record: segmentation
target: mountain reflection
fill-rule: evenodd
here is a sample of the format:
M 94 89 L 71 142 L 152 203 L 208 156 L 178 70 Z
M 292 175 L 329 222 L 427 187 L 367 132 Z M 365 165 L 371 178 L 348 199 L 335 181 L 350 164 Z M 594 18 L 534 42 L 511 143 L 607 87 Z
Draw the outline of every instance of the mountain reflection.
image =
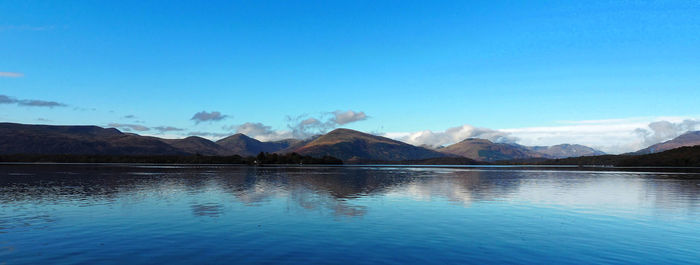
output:
M 277 200 L 287 201 L 288 210 L 327 212 L 336 216 L 363 216 L 372 210 L 360 198 L 398 196 L 419 200 L 444 200 L 465 206 L 484 201 L 524 201 L 545 205 L 561 205 L 569 207 L 605 206 L 618 207 L 648 207 L 657 210 L 678 210 L 691 214 L 700 208 L 700 183 L 697 175 L 610 172 L 487 170 L 430 168 L 314 167 L 227 167 L 205 166 L 162 167 L 99 165 L 1 165 L 0 170 L 0 204 L 109 204 L 118 201 L 136 201 L 149 199 L 168 200 L 178 196 L 203 196 L 208 200 L 196 200 L 189 205 L 193 216 L 217 217 L 228 213 L 225 209 L 231 202 L 253 207 Z
M 214 203 L 210 203 L 206 204 L 194 204 L 190 207 L 192 207 L 192 211 L 195 216 L 202 216 L 217 217 L 222 213 L 223 209 L 223 205 Z

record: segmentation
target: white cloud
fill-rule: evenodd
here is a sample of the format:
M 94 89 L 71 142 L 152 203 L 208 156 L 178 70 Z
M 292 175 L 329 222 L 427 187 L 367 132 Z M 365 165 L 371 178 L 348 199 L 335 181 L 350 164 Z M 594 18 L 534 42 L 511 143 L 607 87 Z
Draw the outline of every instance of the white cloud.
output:
M 223 129 L 229 131 L 234 131 L 237 133 L 241 133 L 261 141 L 275 141 L 293 138 L 298 139 L 305 139 L 315 135 L 322 134 L 339 126 L 367 119 L 369 116 L 361 111 L 346 110 L 348 111 L 337 110 L 333 112 L 325 112 L 316 117 L 311 117 L 308 115 L 302 115 L 294 117 L 287 116 L 287 130 L 272 129 L 272 127 L 259 122 L 249 122 L 242 124 L 228 126 L 224 126 Z
M 127 124 L 115 123 L 111 123 L 107 126 L 130 132 L 131 131 L 136 131 L 141 132 L 150 131 L 150 128 L 147 127 L 142 125 L 134 124 Z
M 524 145 L 553 145 L 565 143 L 576 144 L 580 144 L 595 148 L 608 153 L 617 153 L 633 151 L 641 148 L 641 143 L 633 130 L 646 125 L 645 123 L 622 123 L 620 124 L 588 124 L 561 126 L 520 128 L 507 129 L 501 130 L 519 138 L 518 143 Z
M 414 145 L 425 145 L 435 147 L 452 144 L 468 138 L 476 138 L 487 139 L 496 142 L 503 142 L 512 143 L 517 141 L 517 138 L 513 137 L 507 133 L 501 131 L 485 128 L 481 128 L 468 125 L 456 126 L 443 131 L 434 132 L 430 130 L 406 133 L 388 133 L 383 136 L 392 138 Z
M 566 143 L 573 144 L 580 144 L 592 147 L 608 153 L 616 154 L 635 151 L 656 143 L 668 140 L 678 136 L 686 132 L 700 129 L 700 119 L 685 117 L 634 117 L 636 118 L 600 120 L 572 121 L 560 122 L 565 125 L 542 127 L 533 127 L 498 129 L 479 128 L 469 125 L 464 125 L 437 132 L 427 130 L 415 132 L 398 132 L 382 134 L 385 136 L 415 145 L 423 145 L 434 146 L 447 145 L 458 142 L 466 138 L 479 138 L 486 139 L 496 142 L 514 142 L 519 144 L 531 146 L 538 145 L 553 145 Z
M 622 153 L 635 151 L 663 141 L 669 140 L 685 132 L 700 129 L 698 119 L 682 117 L 661 117 L 657 118 L 636 118 L 610 120 L 602 120 L 597 123 L 588 121 L 577 124 L 560 126 L 505 129 L 501 130 L 521 139 L 519 143 L 525 145 L 550 145 L 564 143 L 573 143 L 586 145 L 610 153 Z
M 644 139 L 644 144 L 650 145 L 680 136 L 682 134 L 688 131 L 693 131 L 700 128 L 700 120 L 690 119 L 686 119 L 680 122 L 671 122 L 666 120 L 653 122 L 648 125 L 649 129 L 641 128 L 636 129 L 635 132 Z

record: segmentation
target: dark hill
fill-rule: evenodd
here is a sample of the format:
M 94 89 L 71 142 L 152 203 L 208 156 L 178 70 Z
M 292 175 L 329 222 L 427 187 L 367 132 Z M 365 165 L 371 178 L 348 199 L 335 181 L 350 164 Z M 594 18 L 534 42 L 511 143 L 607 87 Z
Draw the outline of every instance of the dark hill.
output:
M 217 144 L 211 141 L 201 137 L 195 136 L 191 136 L 183 139 L 161 139 L 166 143 L 182 151 L 193 154 L 197 154 L 215 156 L 219 156 L 232 155 L 236 154 Z
M 543 157 L 543 155 L 537 152 L 530 150 L 526 147 L 518 145 L 502 143 L 494 143 L 485 139 L 469 138 L 462 141 L 446 147 L 439 149 L 440 152 L 461 156 L 479 161 L 494 161 L 535 158 L 539 157 Z
M 598 165 L 621 166 L 638 166 L 647 167 L 652 166 L 675 167 L 700 167 L 700 146 L 693 146 L 691 147 L 682 147 L 657 153 L 642 155 L 632 155 L 628 154 L 618 155 L 589 156 L 581 157 L 548 160 L 536 163 L 538 164 L 559 165 Z
M 113 128 L 103 128 L 95 126 L 62 126 L 40 125 L 30 125 L 10 123 L 0 123 L 0 154 L 93 154 L 115 155 L 177 155 L 186 153 L 156 138 L 123 133 Z
M 358 131 L 347 129 L 337 129 L 317 138 L 301 147 L 292 150 L 300 154 L 314 156 L 314 157 L 331 156 L 339 158 L 345 161 L 355 162 L 364 161 L 391 161 L 420 160 L 439 157 L 451 156 L 424 148 L 415 146 L 387 138 L 364 133 Z
M 216 144 L 224 148 L 228 152 L 244 156 L 256 155 L 261 152 L 265 152 L 274 153 L 274 152 L 285 153 L 280 151 L 289 147 L 299 142 L 299 140 L 292 139 L 270 142 L 262 142 L 256 139 L 247 136 L 243 134 L 238 133 L 217 141 Z

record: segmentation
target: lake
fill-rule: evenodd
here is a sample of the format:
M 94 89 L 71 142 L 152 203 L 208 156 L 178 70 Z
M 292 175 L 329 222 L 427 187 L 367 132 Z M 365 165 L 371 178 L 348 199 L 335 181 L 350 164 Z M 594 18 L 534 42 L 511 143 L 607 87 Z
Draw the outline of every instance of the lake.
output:
M 543 169 L 340 166 L 336 167 L 293 166 L 285 167 L 104 165 L 20 165 L 0 164 L 0 264 L 210 264 L 214 263 L 299 264 L 376 264 L 419 263 L 442 264 L 536 264 L 700 264 L 700 175 L 691 173 L 669 173 Z

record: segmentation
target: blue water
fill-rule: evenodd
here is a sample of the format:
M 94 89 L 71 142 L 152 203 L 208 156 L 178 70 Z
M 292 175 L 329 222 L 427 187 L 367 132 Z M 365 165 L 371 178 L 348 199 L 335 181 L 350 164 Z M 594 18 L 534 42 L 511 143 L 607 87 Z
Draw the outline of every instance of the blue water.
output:
M 393 264 L 397 263 L 470 264 L 506 263 L 513 264 L 700 264 L 700 174 L 598 171 L 526 170 L 487 168 L 307 167 L 165 166 L 115 165 L 0 165 L 0 264 L 211 264 L 254 263 Z

